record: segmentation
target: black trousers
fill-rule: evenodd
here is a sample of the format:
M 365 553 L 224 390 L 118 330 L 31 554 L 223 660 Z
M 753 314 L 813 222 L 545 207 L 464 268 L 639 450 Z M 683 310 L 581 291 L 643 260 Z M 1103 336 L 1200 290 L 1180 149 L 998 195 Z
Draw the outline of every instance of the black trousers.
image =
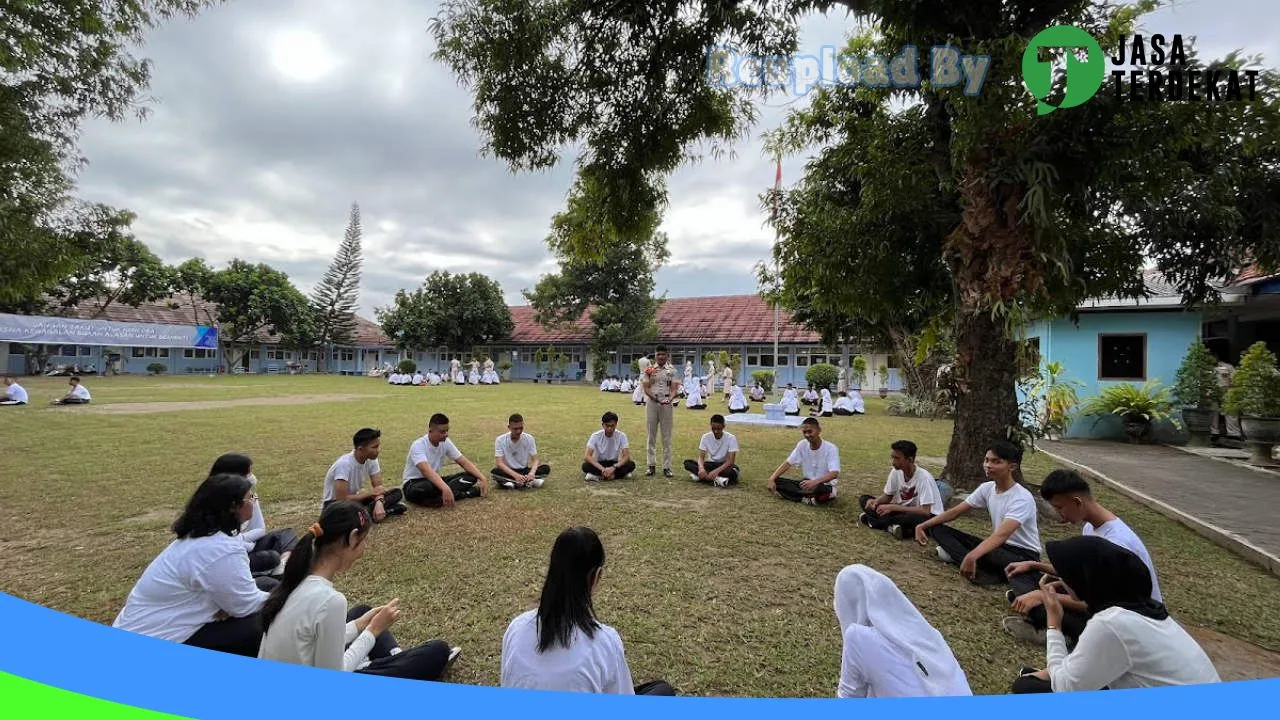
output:
M 248 657 L 257 657 L 263 633 L 260 615 L 255 613 L 249 616 L 208 623 L 204 625 L 182 644 L 190 646 Z
M 614 478 L 619 479 L 625 478 L 635 470 L 636 466 L 634 460 L 629 460 L 625 463 L 621 465 L 617 465 L 617 459 L 613 460 L 604 460 L 598 461 L 600 465 L 606 468 L 611 467 L 616 468 Z M 590 464 L 584 461 L 582 468 L 583 472 L 587 474 L 598 475 L 600 471 Z
M 416 478 L 403 483 L 404 497 L 408 502 L 426 507 L 441 507 L 443 503 L 443 495 L 440 489 L 427 478 Z M 461 472 L 441 478 L 453 493 L 455 501 L 480 496 L 480 488 L 476 487 L 477 481 L 465 472 Z
M 402 512 L 406 509 L 402 504 L 405 497 L 401 489 L 397 488 L 390 488 L 385 491 L 383 498 L 384 510 L 388 516 Z M 360 503 L 372 514 L 376 502 L 376 498 L 371 498 Z M 322 509 L 335 501 L 331 500 L 323 504 Z
M 499 483 L 512 481 L 513 477 L 499 468 L 495 467 L 490 470 L 490 475 L 492 479 Z M 548 464 L 540 464 L 533 473 L 536 478 L 545 478 L 550 474 L 551 470 Z M 518 474 L 523 475 L 529 474 L 530 468 L 524 467 L 512 469 Z
M 739 478 L 740 468 L 735 464 L 720 473 L 720 476 L 726 478 L 728 485 L 737 485 Z M 683 466 L 686 471 L 696 476 L 699 473 L 697 461 L 689 459 L 684 461 Z M 709 460 L 704 462 L 704 466 L 709 472 L 720 466 L 724 460 Z M 698 482 L 709 482 L 702 480 L 698 480 Z
M 1053 693 L 1051 682 L 1029 674 L 1021 676 L 1014 681 L 1012 685 L 1012 694 L 1028 694 L 1049 693 Z
M 442 676 L 447 665 L 450 648 L 445 641 L 436 639 L 414 648 L 391 654 L 399 645 L 389 631 L 384 631 L 375 638 L 375 644 L 369 654 L 370 663 L 358 673 L 413 680 L 436 681 Z M 373 609 L 367 605 L 359 605 L 349 609 L 346 621 L 351 622 Z
M 654 680 L 634 687 L 635 695 L 664 696 L 677 696 L 677 690 L 665 681 L 661 680 Z
M 269 532 L 256 542 L 253 549 L 249 551 L 250 569 L 255 576 L 268 574 L 279 565 L 282 554 L 290 550 L 298 541 L 297 533 L 292 529 L 282 529 Z
M 1040 561 L 1040 553 L 1006 543 L 988 553 L 977 561 L 977 570 L 975 580 L 978 584 L 991 585 L 1010 583 L 1017 595 L 1038 588 L 1040 574 L 1035 572 L 1020 574 L 1011 579 L 1006 576 L 1005 569 L 1011 563 L 1031 560 Z M 958 566 L 966 555 L 980 545 L 985 540 L 945 525 L 938 525 L 928 529 L 928 534 L 952 559 L 952 563 Z
M 931 514 L 896 512 L 881 516 L 867 509 L 868 502 L 876 498 L 870 495 L 861 495 L 858 500 L 858 505 L 868 516 L 870 525 L 873 529 L 886 530 L 893 525 L 902 525 L 906 538 L 913 537 L 916 526 L 930 518 Z
M 800 486 L 800 481 L 793 480 L 788 478 L 779 478 L 775 483 L 777 491 L 782 498 L 795 502 L 803 502 L 807 499 L 812 500 L 813 504 L 827 504 L 835 500 L 833 486 L 829 483 L 824 483 L 818 486 L 811 491 L 805 491 Z

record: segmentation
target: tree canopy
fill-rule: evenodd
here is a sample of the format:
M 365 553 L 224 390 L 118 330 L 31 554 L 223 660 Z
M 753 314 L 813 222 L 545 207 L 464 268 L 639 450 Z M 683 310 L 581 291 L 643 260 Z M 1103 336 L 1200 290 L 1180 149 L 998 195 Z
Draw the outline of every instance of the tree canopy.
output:
M 228 350 L 225 356 L 229 367 L 236 365 L 241 357 L 234 354 L 235 349 L 244 349 L 263 334 L 275 334 L 281 336 L 281 344 L 287 347 L 302 348 L 314 345 L 316 330 L 314 318 L 307 299 L 293 284 L 286 274 L 265 264 L 254 264 L 235 258 L 224 269 L 211 272 L 201 277 L 200 268 L 194 264 L 185 266 L 191 277 L 199 277 L 201 296 L 216 307 L 216 321 L 220 329 L 220 341 Z
M 515 327 L 498 283 L 481 273 L 453 274 L 446 271 L 436 271 L 426 278 L 422 286 L 412 292 L 398 291 L 391 306 L 375 309 L 376 316 L 384 331 L 403 350 L 424 350 L 441 346 L 456 350 L 463 350 L 508 339 Z
M 323 347 L 328 343 L 340 344 L 352 344 L 357 324 L 355 313 L 358 301 L 362 261 L 362 234 L 360 210 L 357 204 L 353 203 L 344 237 L 333 260 L 314 289 L 310 298 L 312 307 L 316 315 L 317 333 L 317 343 Z

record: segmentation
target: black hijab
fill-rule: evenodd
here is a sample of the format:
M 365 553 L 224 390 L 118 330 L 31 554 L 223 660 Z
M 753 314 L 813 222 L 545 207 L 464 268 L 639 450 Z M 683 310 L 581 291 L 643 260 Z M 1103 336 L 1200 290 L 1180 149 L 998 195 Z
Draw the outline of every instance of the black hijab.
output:
M 1095 614 L 1110 607 L 1119 607 L 1156 620 L 1163 620 L 1170 617 L 1164 605 L 1152 599 L 1152 585 L 1149 568 L 1138 556 L 1126 549 L 1098 536 L 1081 536 L 1068 540 L 1046 543 L 1047 556 L 1058 576 L 1088 607 L 1090 613 Z

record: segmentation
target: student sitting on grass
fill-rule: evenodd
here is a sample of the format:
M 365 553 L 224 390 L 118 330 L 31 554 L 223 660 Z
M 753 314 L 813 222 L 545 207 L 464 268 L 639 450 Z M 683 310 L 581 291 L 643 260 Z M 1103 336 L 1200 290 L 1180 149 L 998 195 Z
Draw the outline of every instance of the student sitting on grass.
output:
M 1014 562 L 1040 560 L 1040 543 L 1036 503 L 1030 491 L 1014 481 L 1014 473 L 1022 458 L 1022 450 L 1009 441 L 1001 440 L 991 444 L 984 457 L 984 472 L 989 480 L 983 483 L 961 503 L 916 526 L 915 537 L 922 546 L 931 537 L 938 545 L 938 557 L 945 562 L 959 565 L 961 573 L 972 582 L 980 584 L 999 584 L 1006 580 L 1006 568 Z M 987 538 L 980 538 L 945 525 L 974 508 L 988 509 L 993 530 Z M 1007 578 L 1019 595 L 1034 588 L 1034 581 L 1022 576 Z
M 430 416 L 427 434 L 414 441 L 409 448 L 403 475 L 403 489 L 405 499 L 415 504 L 433 508 L 454 506 L 456 500 L 488 496 L 488 480 L 470 460 L 466 458 L 448 436 L 450 419 L 440 412 Z M 448 459 L 456 463 L 463 471 L 447 476 L 442 476 L 439 471 Z
M 584 479 L 588 481 L 623 479 L 635 470 L 636 466 L 630 455 L 629 442 L 626 434 L 617 429 L 619 417 L 609 410 L 601 417 L 602 429 L 594 432 L 589 438 L 587 442 L 582 469 L 585 474 Z
M 378 458 L 380 454 L 380 431 L 372 428 L 362 428 L 353 435 L 353 450 L 339 457 L 330 467 L 325 477 L 322 508 L 330 503 L 345 500 L 357 502 L 368 508 L 374 521 L 380 522 L 388 517 L 401 514 L 407 510 L 401 490 L 393 488 L 388 490 L 384 487 Z M 364 489 L 367 481 L 369 488 Z
M 1092 495 L 1089 485 L 1075 470 L 1059 469 L 1048 474 L 1042 484 L 1040 495 L 1054 506 L 1063 521 L 1082 526 L 1082 535 L 1103 537 L 1132 552 L 1142 560 L 1151 577 L 1152 590 L 1151 597 L 1155 602 L 1163 602 L 1153 562 L 1143 542 L 1131 528 L 1099 503 Z M 1022 641 L 1043 645 L 1047 620 L 1039 587 L 1019 595 L 1011 590 L 1005 595 L 1018 615 L 1004 618 L 1004 628 L 1012 635 Z M 1060 628 L 1070 645 L 1074 646 L 1088 619 L 1087 609 L 1083 603 L 1066 596 L 1057 598 L 1065 611 Z M 1010 578 L 1026 575 L 1038 583 L 1040 574 L 1058 575 L 1052 565 L 1040 562 L 1024 561 L 1010 564 L 1005 571 Z
M 250 569 L 255 577 L 278 575 L 282 573 L 290 550 L 299 538 L 292 528 L 287 528 L 268 532 L 263 514 L 256 493 L 257 479 L 252 471 L 252 460 L 247 456 L 228 452 L 216 459 L 209 473 L 210 476 L 227 473 L 246 477 L 255 489 L 252 505 L 252 516 L 241 527 L 238 536 L 244 544 L 249 556 Z
M 744 413 L 748 411 L 750 407 L 745 398 L 742 389 L 735 381 L 731 387 L 727 406 L 729 413 Z
M 257 655 L 262 633 L 259 612 L 268 596 L 252 576 L 244 544 L 237 535 L 241 526 L 251 518 L 256 497 L 248 478 L 234 474 L 220 474 L 206 478 L 194 492 L 180 517 L 171 526 L 176 537 L 148 566 L 130 592 L 124 606 L 112 624 L 115 628 L 192 646 L 251 657 Z
M 26 405 L 29 401 L 29 394 L 10 374 L 3 377 L 5 388 L 4 400 L 0 400 L 0 406 L 7 405 L 11 406 L 18 405 Z
M 1013 693 L 1065 692 L 1216 683 L 1221 680 L 1212 662 L 1196 641 L 1169 615 L 1164 605 L 1154 600 L 1149 568 L 1137 555 L 1100 536 L 1084 536 L 1046 544 L 1046 552 L 1061 581 L 1045 574 L 1040 580 L 1047 620 L 1047 669 L 1038 671 L 1026 667 L 1013 685 Z M 1062 631 L 1063 608 L 1058 598 L 1065 595 L 1083 602 L 1091 616 L 1073 650 L 1068 651 L 1066 638 Z
M 683 466 L 694 481 L 708 483 L 721 488 L 737 484 L 739 479 L 739 467 L 735 464 L 739 447 L 737 439 L 733 434 L 725 432 L 725 418 L 718 413 L 710 417 L 710 432 L 704 433 L 700 441 L 698 460 L 684 460 Z
M 573 692 L 674 696 L 677 691 L 661 680 L 634 686 L 620 636 L 616 630 L 596 619 L 592 598 L 604 572 L 605 552 L 598 535 L 589 527 L 572 527 L 561 533 L 554 544 L 538 607 L 523 613 L 512 620 L 504 634 L 502 645 L 500 687 Z
M 823 505 L 834 501 L 836 497 L 836 487 L 840 470 L 839 451 L 835 445 L 821 438 L 821 427 L 817 419 L 810 417 L 802 422 L 801 429 L 804 439 L 799 442 L 788 457 L 769 478 L 768 489 L 784 499 L 811 505 Z M 799 482 L 782 476 L 794 466 L 801 470 L 802 478 Z
M 858 520 L 868 528 L 887 531 L 899 540 L 914 535 L 916 526 L 928 519 L 941 513 L 944 509 L 943 501 L 935 480 L 928 471 L 916 464 L 917 447 L 912 441 L 900 440 L 891 444 L 891 463 L 893 468 L 889 474 L 881 496 L 877 498 L 865 494 L 859 498 L 859 505 L 864 511 Z
M 943 637 L 889 578 L 864 565 L 849 565 L 838 574 L 835 585 L 835 610 L 843 637 L 841 672 L 837 693 L 840 698 L 916 697 L 937 696 L 972 696 L 966 676 Z
M 432 640 L 421 646 L 402 651 L 389 629 L 399 616 L 398 599 L 377 608 L 358 606 L 348 610 L 346 598 L 332 586 L 334 577 L 350 569 L 365 553 L 372 522 L 363 506 L 354 502 L 342 501 L 328 505 L 300 540 L 287 565 L 281 585 L 271 593 L 262 610 L 262 622 L 265 632 L 258 655 L 261 659 L 319 668 L 414 680 L 437 681 L 461 651 L 440 640 Z
M 491 477 L 500 488 L 537 488 L 542 486 L 550 471 L 549 465 L 538 463 L 538 453 L 534 436 L 524 432 L 524 419 L 519 413 L 509 416 L 508 432 L 497 437 L 495 441 L 495 466 L 491 471 Z
M 54 400 L 52 404 L 59 405 L 68 405 L 89 404 L 91 401 L 91 395 L 85 386 L 81 384 L 81 378 L 77 376 L 72 376 L 69 380 L 70 391 L 64 397 Z

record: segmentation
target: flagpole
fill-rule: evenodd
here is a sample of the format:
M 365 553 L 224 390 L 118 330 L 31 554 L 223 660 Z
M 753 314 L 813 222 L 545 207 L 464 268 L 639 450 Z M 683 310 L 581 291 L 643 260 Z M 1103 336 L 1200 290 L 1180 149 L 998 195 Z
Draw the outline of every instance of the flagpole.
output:
M 782 178 L 781 153 L 779 152 L 776 157 L 775 193 L 773 206 L 774 214 L 775 240 L 773 251 L 775 270 L 775 290 L 780 266 L 778 260 L 778 244 L 780 236 L 777 224 L 778 202 Z M 780 310 L 775 291 L 774 303 L 774 323 L 773 364 L 774 374 L 773 388 L 776 398 L 780 392 L 779 371 L 779 352 Z

